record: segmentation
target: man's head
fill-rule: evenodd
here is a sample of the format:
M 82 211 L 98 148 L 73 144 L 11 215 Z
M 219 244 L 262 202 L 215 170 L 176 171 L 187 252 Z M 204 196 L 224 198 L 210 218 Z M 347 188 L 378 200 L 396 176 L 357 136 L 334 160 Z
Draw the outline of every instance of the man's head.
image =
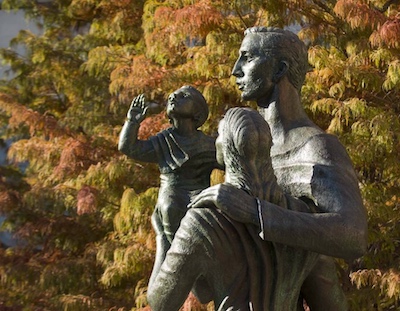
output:
M 193 119 L 196 128 L 202 126 L 208 117 L 209 111 L 207 103 L 204 97 L 198 90 L 191 86 L 184 86 L 169 95 L 167 105 L 167 114 L 170 119 L 179 118 L 189 118 Z
M 244 39 L 241 46 L 239 57 L 233 68 L 232 74 L 237 77 L 237 83 L 239 88 L 242 92 L 242 98 L 246 100 L 258 100 L 262 98 L 271 96 L 274 87 L 284 75 L 286 76 L 291 84 L 300 92 L 308 67 L 307 50 L 304 44 L 296 35 L 289 31 L 275 28 L 259 27 L 254 27 L 246 30 Z

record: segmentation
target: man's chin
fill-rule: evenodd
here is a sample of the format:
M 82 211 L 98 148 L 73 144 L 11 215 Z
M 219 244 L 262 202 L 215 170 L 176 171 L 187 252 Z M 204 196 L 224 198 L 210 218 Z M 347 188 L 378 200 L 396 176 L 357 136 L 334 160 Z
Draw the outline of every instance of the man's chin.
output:
M 263 107 L 266 108 L 269 106 L 271 100 L 271 96 L 273 96 L 273 94 L 265 94 L 267 95 L 257 92 L 242 92 L 241 97 L 242 100 L 245 101 L 255 101 L 259 107 Z
M 242 100 L 245 101 L 250 101 L 257 100 L 253 97 L 255 96 L 250 96 L 252 95 L 245 92 L 242 92 L 241 97 Z

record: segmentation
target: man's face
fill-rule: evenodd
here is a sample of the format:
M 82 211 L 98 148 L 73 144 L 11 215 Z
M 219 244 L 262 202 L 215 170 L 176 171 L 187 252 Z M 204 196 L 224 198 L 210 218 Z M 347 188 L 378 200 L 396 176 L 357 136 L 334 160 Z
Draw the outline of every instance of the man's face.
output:
M 261 38 L 260 34 L 250 33 L 243 40 L 239 53 L 239 57 L 236 62 L 232 71 L 232 75 L 236 76 L 236 83 L 240 91 L 242 91 L 242 100 L 258 100 L 264 98 L 268 98 L 272 93 L 275 83 L 273 82 L 273 78 L 276 73 L 278 68 L 276 60 L 270 56 L 266 56 L 261 45 Z

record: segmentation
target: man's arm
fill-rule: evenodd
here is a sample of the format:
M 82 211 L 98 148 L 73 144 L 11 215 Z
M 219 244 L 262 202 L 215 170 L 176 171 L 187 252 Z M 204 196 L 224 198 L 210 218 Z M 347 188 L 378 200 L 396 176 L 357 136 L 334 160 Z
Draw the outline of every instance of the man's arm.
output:
M 351 259 L 362 256 L 366 250 L 367 240 L 367 227 L 365 211 L 360 198 L 358 192 L 352 193 L 351 190 L 355 188 L 350 185 L 329 183 L 330 188 L 320 184 L 318 203 L 326 212 L 320 213 L 307 213 L 285 209 L 269 202 L 261 201 L 262 218 L 265 239 L 271 241 L 305 249 L 330 256 Z M 221 184 L 206 189 L 193 200 L 190 207 L 206 207 L 216 206 L 225 213 L 237 221 L 253 224 L 260 227 L 260 218 L 258 214 L 256 199 L 245 192 L 228 184 Z
M 342 197 L 332 198 L 332 202 L 320 202 L 321 204 L 326 203 L 339 207 L 335 212 L 313 213 L 305 213 L 282 209 L 281 207 L 272 204 L 268 202 L 262 202 L 263 207 L 262 209 L 264 224 L 265 236 L 267 240 L 305 249 L 330 256 L 348 259 L 352 259 L 360 257 L 365 253 L 367 244 L 367 226 L 365 214 L 356 206 L 352 205 L 352 200 L 347 201 Z

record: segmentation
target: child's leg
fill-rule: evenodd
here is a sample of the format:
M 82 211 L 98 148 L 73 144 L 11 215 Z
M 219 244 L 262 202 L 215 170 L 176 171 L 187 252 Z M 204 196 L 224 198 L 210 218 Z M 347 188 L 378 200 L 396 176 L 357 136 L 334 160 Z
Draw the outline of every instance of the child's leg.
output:
M 158 202 L 161 216 L 163 229 L 168 241 L 171 243 L 183 217 L 185 216 L 187 210 L 187 206 L 190 201 L 188 193 L 189 192 L 178 189 L 170 189 L 170 191 L 166 191 L 159 194 L 159 198 Z
M 149 282 L 149 287 L 150 287 L 155 278 L 158 274 L 160 268 L 165 258 L 167 252 L 171 245 L 166 236 L 164 231 L 160 214 L 158 208 L 156 207 L 151 218 L 153 227 L 155 231 L 156 235 L 156 251 L 155 260 L 151 276 Z

